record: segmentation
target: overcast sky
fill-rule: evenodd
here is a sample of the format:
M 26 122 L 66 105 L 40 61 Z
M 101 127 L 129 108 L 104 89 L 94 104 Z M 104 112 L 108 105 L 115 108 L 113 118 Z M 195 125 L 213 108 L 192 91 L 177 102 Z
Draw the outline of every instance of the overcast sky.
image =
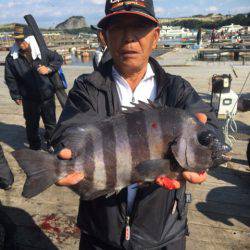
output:
M 55 25 L 73 15 L 81 15 L 85 17 L 88 25 L 92 24 L 96 24 L 101 17 L 104 16 L 104 6 L 105 0 L 0 0 L 0 24 L 16 22 L 24 22 L 22 17 L 26 14 L 33 14 L 40 27 L 54 27 Z M 157 17 L 176 17 L 189 16 L 197 14 L 219 13 L 226 14 L 246 13 L 250 11 L 250 7 L 249 0 L 221 0 L 223 1 L 213 0 L 208 1 L 202 0 L 154 0 L 155 6 L 155 10 Z

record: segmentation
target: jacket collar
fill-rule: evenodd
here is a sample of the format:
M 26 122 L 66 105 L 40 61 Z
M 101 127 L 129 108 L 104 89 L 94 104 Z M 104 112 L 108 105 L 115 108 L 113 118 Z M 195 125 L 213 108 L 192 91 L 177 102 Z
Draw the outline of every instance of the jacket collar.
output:
M 98 70 L 87 76 L 86 76 L 85 80 L 87 81 L 96 88 L 103 91 L 108 91 L 110 88 L 114 83 L 114 81 L 112 77 L 112 71 L 113 61 L 112 59 L 107 62 L 100 68 Z M 149 62 L 155 74 L 157 87 L 157 96 L 158 98 L 165 86 L 167 85 L 168 81 L 166 81 L 167 75 L 165 71 L 164 70 L 154 58 L 150 57 Z

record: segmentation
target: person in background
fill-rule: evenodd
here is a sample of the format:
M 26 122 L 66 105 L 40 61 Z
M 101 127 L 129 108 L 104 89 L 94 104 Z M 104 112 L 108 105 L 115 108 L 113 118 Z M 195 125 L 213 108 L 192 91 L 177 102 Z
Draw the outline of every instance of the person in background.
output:
M 93 57 L 93 66 L 94 70 L 98 70 L 97 69 L 100 65 L 105 63 L 106 62 L 111 59 L 111 57 L 107 49 L 107 48 L 103 35 L 102 29 L 98 28 L 97 26 L 91 25 L 92 30 L 93 30 L 96 32 L 98 40 L 99 46 L 96 50 Z
M 220 39 L 223 40 L 225 39 L 224 33 L 223 29 L 220 34 Z
M 66 160 L 73 159 L 76 152 L 72 149 L 67 149 L 67 129 L 77 126 L 83 126 L 92 122 L 119 114 L 124 106 L 131 106 L 131 102 L 138 103 L 138 101 L 148 102 L 150 100 L 160 105 L 188 110 L 194 114 L 199 113 L 206 113 L 208 133 L 203 134 L 204 138 L 198 138 L 205 146 L 211 135 L 223 141 L 223 136 L 218 126 L 215 114 L 210 106 L 202 101 L 197 93 L 188 82 L 179 76 L 172 75 L 166 72 L 150 54 L 157 46 L 160 31 L 158 19 L 155 17 L 153 0 L 139 0 L 135 1 L 121 0 L 117 1 L 107 0 L 105 9 L 106 15 L 98 24 L 98 28 L 102 29 L 104 38 L 112 58 L 88 76 L 79 76 L 69 94 L 67 103 L 63 110 L 53 137 L 52 143 L 55 147 L 59 157 Z M 166 250 L 184 250 L 188 233 L 187 222 L 187 208 L 188 196 L 185 192 L 185 183 L 181 188 L 177 180 L 161 179 L 157 178 L 156 183 L 146 186 L 132 185 L 108 197 L 104 196 L 88 201 L 80 199 L 78 218 L 78 226 L 81 231 L 80 250 L 120 250 L 124 249 L 135 250 L 143 249 Z M 85 179 L 80 172 L 78 176 L 74 173 L 58 181 L 58 185 L 67 186 L 74 185 Z M 183 179 L 194 183 L 202 183 L 206 178 L 206 173 L 192 173 L 187 171 L 183 173 Z
M 197 34 L 196 41 L 197 39 L 197 44 L 200 48 L 202 44 L 202 28 L 199 28 Z
M 62 58 L 57 52 L 48 51 L 46 58 L 42 58 L 41 55 L 40 50 L 34 37 L 29 30 L 28 26 L 16 24 L 14 28 L 14 32 L 13 36 L 15 42 L 10 52 L 7 56 L 5 62 L 5 81 L 9 89 L 11 98 L 14 100 L 17 105 L 23 105 L 23 112 L 26 124 L 26 133 L 30 149 L 37 150 L 41 150 L 41 140 L 39 132 L 39 122 L 41 116 L 44 123 L 45 129 L 44 137 L 47 144 L 47 150 L 51 152 L 54 151 L 50 143 L 51 136 L 56 125 L 55 102 L 55 88 L 50 78 L 55 72 L 59 70 L 63 62 Z
M 214 27 L 211 34 L 211 43 L 215 43 L 216 33 L 216 31 Z

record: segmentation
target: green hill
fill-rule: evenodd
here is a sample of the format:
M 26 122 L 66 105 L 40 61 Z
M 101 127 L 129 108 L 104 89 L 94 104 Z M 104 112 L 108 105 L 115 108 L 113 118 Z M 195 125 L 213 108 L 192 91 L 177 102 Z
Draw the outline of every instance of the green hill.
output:
M 245 13 L 247 14 L 238 14 L 233 16 L 229 15 L 223 16 L 225 15 L 217 14 L 209 14 L 205 16 L 200 15 L 196 15 L 191 17 L 177 18 L 170 18 L 166 19 L 164 18 L 160 19 L 160 23 L 163 25 L 180 26 L 185 27 L 191 29 L 205 28 L 208 29 L 219 28 L 226 25 L 230 25 L 231 23 L 238 24 L 244 26 L 250 26 L 250 13 Z
M 10 24 L 3 24 L 1 25 L 0 23 L 0 32 L 9 32 L 13 31 L 14 24 L 12 23 Z

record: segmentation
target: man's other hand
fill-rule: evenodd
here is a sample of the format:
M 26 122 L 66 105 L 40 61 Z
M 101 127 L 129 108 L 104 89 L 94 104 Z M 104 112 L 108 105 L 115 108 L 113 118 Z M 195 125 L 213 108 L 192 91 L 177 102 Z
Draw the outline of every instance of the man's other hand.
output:
M 14 100 L 16 104 L 20 106 L 21 104 L 22 106 L 22 99 L 17 99 L 15 100 Z
M 84 174 L 79 172 L 74 172 L 61 179 L 56 183 L 56 185 L 63 186 L 70 186 L 74 185 L 78 183 L 84 179 Z M 63 160 L 69 160 L 72 158 L 72 154 L 73 155 L 71 150 L 67 148 L 63 148 L 58 154 L 58 157 Z
M 39 73 L 39 74 L 44 75 L 46 75 L 52 72 L 52 71 L 49 67 L 43 66 L 39 66 L 37 70 Z
M 207 177 L 207 173 L 205 171 L 198 173 L 186 171 L 185 170 L 182 174 L 185 180 L 193 184 L 200 184 L 205 181 L 206 181 Z
M 169 190 L 179 189 L 181 186 L 182 180 L 173 179 L 169 178 L 166 176 L 159 176 L 156 180 L 155 182 L 159 185 Z M 207 174 L 205 171 L 200 173 L 191 172 L 187 171 L 184 171 L 182 174 L 183 179 L 193 184 L 200 184 L 206 180 L 207 178 Z

